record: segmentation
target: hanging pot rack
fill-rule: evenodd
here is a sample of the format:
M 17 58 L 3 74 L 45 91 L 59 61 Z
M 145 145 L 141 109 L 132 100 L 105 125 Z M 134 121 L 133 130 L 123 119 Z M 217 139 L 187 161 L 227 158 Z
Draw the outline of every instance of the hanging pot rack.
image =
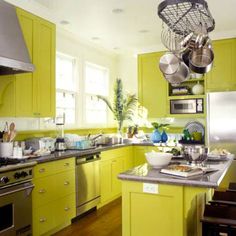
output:
M 204 26 L 208 33 L 214 30 L 215 26 L 215 22 L 208 8 L 208 3 L 204 0 L 165 0 L 159 4 L 158 9 L 158 15 L 162 20 L 171 30 L 177 34 L 186 35 L 194 31 L 196 27 L 200 25 Z

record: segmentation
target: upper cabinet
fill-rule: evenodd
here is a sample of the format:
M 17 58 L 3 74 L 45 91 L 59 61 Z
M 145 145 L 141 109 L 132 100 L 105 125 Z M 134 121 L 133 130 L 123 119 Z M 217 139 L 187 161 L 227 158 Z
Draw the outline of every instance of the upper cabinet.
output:
M 163 54 L 163 52 L 157 52 L 155 53 L 151 53 L 143 54 L 138 56 L 138 74 L 139 100 L 144 107 L 148 109 L 148 116 L 151 118 L 165 117 L 167 112 L 167 82 L 164 78 L 159 68 L 159 62 L 160 58 Z
M 43 19 L 33 15 L 23 10 L 18 8 L 17 13 L 24 37 L 32 62 L 35 65 L 36 69 L 33 73 L 26 73 L 8 76 L 10 79 L 8 84 L 6 75 L 0 79 L 0 87 L 2 87 L 2 91 L 0 91 L 0 116 L 32 117 L 51 117 L 55 116 L 55 25 Z
M 214 64 L 212 70 L 206 76 L 206 88 L 207 92 L 218 91 L 236 90 L 236 65 L 235 67 L 236 59 L 236 39 L 227 39 L 225 40 L 218 40 L 213 42 L 213 48 L 215 57 L 214 60 Z

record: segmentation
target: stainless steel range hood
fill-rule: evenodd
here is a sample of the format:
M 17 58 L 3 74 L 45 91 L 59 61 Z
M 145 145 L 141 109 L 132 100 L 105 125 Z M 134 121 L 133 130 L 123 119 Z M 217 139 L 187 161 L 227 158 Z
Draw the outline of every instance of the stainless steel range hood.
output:
M 14 6 L 1 0 L 0 1 L 0 75 L 15 74 L 20 73 L 33 72 L 35 68 L 33 64 L 31 63 L 29 54 L 24 39 L 18 19 L 16 14 L 16 10 Z

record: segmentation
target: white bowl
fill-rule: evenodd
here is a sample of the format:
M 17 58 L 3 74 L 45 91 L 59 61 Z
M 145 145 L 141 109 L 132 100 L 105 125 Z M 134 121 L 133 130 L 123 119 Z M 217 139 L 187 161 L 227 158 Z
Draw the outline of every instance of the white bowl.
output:
M 165 166 L 169 164 L 173 155 L 174 154 L 161 152 L 156 152 L 152 151 L 152 152 L 145 153 L 146 159 L 149 165 L 150 165 L 155 168 L 160 168 Z

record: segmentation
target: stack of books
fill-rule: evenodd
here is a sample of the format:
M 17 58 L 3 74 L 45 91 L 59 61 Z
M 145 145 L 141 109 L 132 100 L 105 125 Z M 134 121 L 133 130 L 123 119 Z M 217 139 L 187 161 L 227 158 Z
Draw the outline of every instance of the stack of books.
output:
M 198 167 L 186 165 L 169 165 L 168 167 L 161 169 L 161 173 L 172 175 L 174 176 L 185 177 L 187 177 L 185 178 L 193 176 L 202 175 L 210 172 L 214 172 L 218 170 L 216 169 L 215 169 L 207 167 Z

